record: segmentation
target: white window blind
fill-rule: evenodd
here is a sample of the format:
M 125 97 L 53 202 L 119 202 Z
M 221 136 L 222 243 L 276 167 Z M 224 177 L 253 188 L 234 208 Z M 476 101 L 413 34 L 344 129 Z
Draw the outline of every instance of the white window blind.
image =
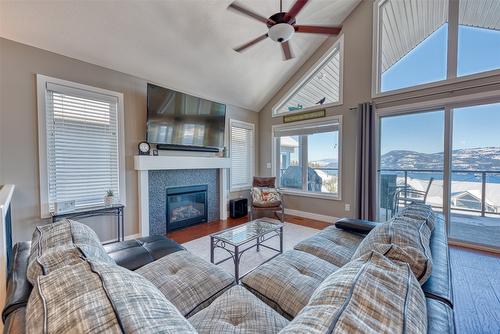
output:
M 231 158 L 230 184 L 232 190 L 250 187 L 252 182 L 254 139 L 254 128 L 253 124 L 232 120 L 230 128 L 231 134 L 230 152 Z
M 112 190 L 116 198 L 120 198 L 120 185 L 118 129 L 118 97 L 47 82 L 45 96 L 46 105 L 45 109 L 48 194 L 48 200 L 49 212 L 53 211 L 56 203 L 65 201 L 74 200 L 77 208 L 99 205 L 103 205 L 103 199 L 108 190 Z

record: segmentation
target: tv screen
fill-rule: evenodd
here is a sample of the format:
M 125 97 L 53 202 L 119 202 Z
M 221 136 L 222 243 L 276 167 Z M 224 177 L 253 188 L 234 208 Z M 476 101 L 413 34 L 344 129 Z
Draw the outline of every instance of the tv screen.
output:
M 175 145 L 212 148 L 222 148 L 224 144 L 225 123 L 226 105 L 210 101 L 161 87 L 152 84 L 148 84 L 147 89 L 147 141 L 154 144 Z

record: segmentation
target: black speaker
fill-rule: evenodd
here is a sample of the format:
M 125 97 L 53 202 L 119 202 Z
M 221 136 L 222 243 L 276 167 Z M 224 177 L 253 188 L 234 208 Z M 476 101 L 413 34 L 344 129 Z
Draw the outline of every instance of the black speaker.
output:
M 241 199 L 234 199 L 229 201 L 230 209 L 230 217 L 233 218 L 238 218 L 246 216 L 248 213 L 248 201 L 245 197 Z

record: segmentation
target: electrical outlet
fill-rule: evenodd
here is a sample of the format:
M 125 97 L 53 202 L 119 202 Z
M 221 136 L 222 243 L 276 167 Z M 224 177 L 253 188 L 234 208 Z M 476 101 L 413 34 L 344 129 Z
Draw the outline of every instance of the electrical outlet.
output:
M 345 204 L 345 211 L 349 212 L 351 208 L 350 204 Z
M 266 169 L 271 169 L 272 167 L 271 163 L 267 163 L 266 167 L 268 168 Z

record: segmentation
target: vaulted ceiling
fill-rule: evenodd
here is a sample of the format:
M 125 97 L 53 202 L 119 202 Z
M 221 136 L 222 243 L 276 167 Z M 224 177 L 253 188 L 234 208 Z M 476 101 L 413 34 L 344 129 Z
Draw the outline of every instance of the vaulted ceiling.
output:
M 232 49 L 266 32 L 264 24 L 226 9 L 233 0 L 103 1 L 40 1 L 0 1 L 0 36 L 77 59 L 130 74 L 167 87 L 214 100 L 258 111 L 326 39 L 325 35 L 295 34 L 291 42 L 296 58 L 283 62 L 279 45 L 268 39 L 240 54 Z M 298 24 L 340 25 L 361 0 L 312 0 L 297 17 Z M 279 11 L 279 0 L 239 0 L 240 3 L 267 17 Z M 293 4 L 293 0 L 283 0 L 283 6 L 286 10 Z

